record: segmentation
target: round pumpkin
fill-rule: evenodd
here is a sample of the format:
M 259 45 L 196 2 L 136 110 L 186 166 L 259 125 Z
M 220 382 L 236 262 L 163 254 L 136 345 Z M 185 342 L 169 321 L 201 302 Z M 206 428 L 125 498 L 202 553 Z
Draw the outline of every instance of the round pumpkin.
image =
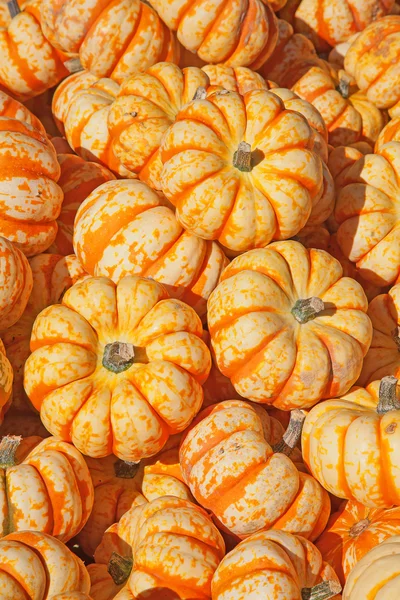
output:
M 29 257 L 46 250 L 53 242 L 57 233 L 56 220 L 60 212 L 63 196 L 62 189 L 56 184 L 60 171 L 55 150 L 44 134 L 27 123 L 6 117 L 0 117 L 0 192 L 2 199 L 0 210 L 0 235 L 11 241 Z
M 372 509 L 354 501 L 343 502 L 339 510 L 332 514 L 325 530 L 316 543 L 317 547 L 320 551 L 324 560 L 328 562 L 334 569 L 343 585 L 351 571 L 368 551 L 392 536 L 400 534 L 400 508 L 382 509 Z
M 367 97 L 363 92 L 357 91 L 349 96 L 349 102 L 357 111 L 360 114 L 362 122 L 362 127 L 359 141 L 364 141 L 372 145 L 378 140 L 381 132 L 384 128 L 388 120 L 386 111 L 383 111 L 376 107 Z
M 281 529 L 315 540 L 323 530 L 330 514 L 330 503 L 328 495 L 310 475 L 300 472 L 292 461 L 284 452 L 291 452 L 297 442 L 301 427 L 300 422 L 293 421 L 287 437 L 272 447 L 267 441 L 265 433 L 265 418 L 261 420 L 259 409 L 243 401 L 231 400 L 209 407 L 202 412 L 184 437 L 180 447 L 180 462 L 183 475 L 193 495 L 200 505 L 211 511 L 222 525 L 234 534 L 242 538 L 266 529 Z
M 90 579 L 83 562 L 61 542 L 55 538 L 45 533 L 25 531 L 10 534 L 0 540 L 0 588 L 4 600 L 89 600 Z M 79 591 L 82 595 L 77 595 Z
M 216 239 L 230 250 L 242 252 L 251 248 L 264 246 L 274 239 L 283 239 L 295 235 L 306 223 L 311 213 L 314 200 L 322 192 L 322 162 L 314 150 L 314 135 L 312 129 L 302 115 L 285 109 L 283 102 L 273 93 L 262 90 L 256 90 L 241 96 L 234 92 L 224 91 L 213 94 L 205 100 L 194 100 L 181 110 L 175 122 L 165 134 L 161 148 L 162 171 L 161 180 L 163 192 L 176 208 L 177 218 L 189 232 L 206 239 Z M 236 123 L 234 131 L 228 123 Z
M 400 411 L 399 390 L 396 377 L 390 376 L 374 381 L 365 388 L 357 387 L 350 390 L 346 395 L 320 403 L 308 413 L 302 433 L 302 443 L 303 457 L 311 472 L 324 488 L 338 497 L 360 502 L 366 506 L 374 508 L 382 508 L 400 505 L 400 487 L 397 477 L 396 449 L 398 444 Z
M 224 63 L 231 67 L 247 66 L 255 70 L 261 67 L 273 51 L 277 40 L 277 20 L 267 0 L 250 0 L 245 3 L 239 3 L 233 0 L 214 0 L 210 3 L 205 0 L 199 0 L 194 6 L 192 0 L 181 0 L 166 3 L 162 0 L 153 0 L 152 5 L 169 28 L 177 32 L 177 38 L 184 47 L 197 55 L 207 63 Z
M 203 400 L 202 384 L 208 376 L 211 364 L 210 353 L 201 338 L 203 330 L 200 319 L 192 308 L 177 299 L 170 299 L 165 288 L 156 281 L 136 276 L 122 278 L 117 285 L 107 278 L 93 277 L 77 283 L 64 294 L 61 304 L 51 306 L 41 312 L 34 324 L 31 340 L 31 354 L 25 365 L 24 383 L 27 394 L 36 409 L 40 410 L 43 423 L 49 431 L 67 441 L 71 441 L 86 455 L 99 458 L 114 453 L 117 457 L 130 462 L 136 462 L 160 451 L 171 434 L 180 432 L 188 426 L 200 408 Z M 133 429 L 132 422 L 141 424 Z
M 0 300 L 0 330 L 4 330 L 11 327 L 18 321 L 25 310 L 33 286 L 32 272 L 28 261 L 22 252 L 13 244 L 5 238 L 0 237 L 0 270 L 2 277 L 2 282 Z M 5 374 L 8 368 L 5 368 Z
M 343 600 L 357 600 L 363 597 L 373 600 L 396 598 L 399 589 L 400 579 L 399 573 L 400 567 L 400 536 L 392 536 L 368 552 L 357 564 L 349 574 L 342 596 Z
M 368 25 L 355 40 L 347 51 L 344 62 L 345 68 L 355 79 L 360 90 L 364 92 L 369 100 L 379 108 L 384 109 L 393 107 L 400 99 L 400 74 L 398 68 L 398 63 L 400 56 L 400 16 L 393 15 L 384 17 Z
M 345 393 L 360 375 L 363 360 L 372 339 L 372 325 L 366 313 L 368 304 L 361 286 L 352 279 L 342 276 L 342 268 L 339 262 L 323 250 L 307 249 L 298 242 L 289 240 L 272 244 L 267 248 L 250 251 L 234 259 L 223 272 L 220 283 L 211 295 L 208 304 L 208 325 L 218 367 L 224 375 L 229 377 L 238 393 L 248 399 L 273 405 L 278 408 L 286 410 L 311 407 L 322 399 Z
M 96 163 L 86 161 L 79 157 L 72 154 L 58 154 L 57 156 L 61 169 L 61 173 L 58 183 L 62 190 L 64 195 L 61 211 L 57 220 L 58 230 L 57 235 L 53 243 L 49 248 L 49 252 L 66 256 L 73 253 L 73 242 L 72 244 L 75 217 L 79 207 L 92 191 L 107 181 L 114 180 L 115 176 L 106 168 Z
M 221 249 L 215 242 L 203 240 L 185 231 L 177 220 L 172 210 L 165 205 L 165 201 L 144 183 L 131 180 L 121 180 L 105 183 L 92 192 L 79 208 L 76 215 L 74 229 L 74 246 L 76 254 L 87 272 L 93 275 L 110 277 L 116 283 L 124 276 L 135 274 L 153 278 L 164 285 L 172 297 L 177 298 L 192 306 L 203 319 L 206 314 L 208 297 L 217 284 L 222 271 L 229 262 Z
M 387 375 L 392 375 L 400 379 L 400 282 L 392 287 L 387 294 L 382 294 L 374 298 L 370 304 L 367 313 L 372 322 L 373 328 L 373 335 L 370 348 L 365 358 L 362 372 L 358 381 L 359 385 L 364 386 Z
M 40 311 L 51 304 L 59 302 L 66 289 L 86 274 L 80 263 L 74 255 L 64 256 L 43 253 L 30 259 L 29 263 L 33 284 L 27 305 L 22 315 L 14 325 L 2 332 L 2 336 L 9 360 L 14 372 L 14 378 L 12 391 L 13 399 L 12 405 L 14 410 L 24 413 L 28 410 L 32 410 L 32 405 L 28 402 L 23 385 L 23 374 L 25 362 L 30 353 L 29 344 L 34 321 Z
M 279 600 L 309 598 L 316 600 L 334 598 L 338 599 L 341 586 L 333 569 L 323 561 L 320 552 L 311 542 L 302 537 L 281 531 L 266 531 L 254 535 L 243 541 L 224 557 L 217 568 L 212 581 L 212 600 L 245 600 L 253 595 L 254 598 L 268 598 L 268 600 Z
M 82 90 L 86 90 L 92 86 L 98 79 L 97 77 L 88 71 L 83 70 L 71 75 L 62 81 L 57 87 L 53 95 L 52 104 L 52 111 L 55 122 L 61 134 L 65 135 L 64 123 L 68 112 L 69 107 L 76 94 Z M 114 87 L 118 90 L 118 86 Z
M 175 37 L 163 23 L 148 2 L 137 0 L 123 0 L 99 2 L 92 0 L 61 0 L 56 4 L 51 0 L 41 0 L 40 13 L 44 33 L 54 47 L 69 53 L 79 53 L 80 60 L 84 68 L 90 70 L 97 78 L 110 77 L 120 83 L 125 78 L 137 72 L 141 72 L 157 62 L 166 61 L 178 62 L 179 50 Z
M 339 225 L 337 239 L 344 256 L 353 262 L 363 277 L 378 286 L 391 285 L 400 275 L 400 190 L 399 186 L 400 168 L 400 142 L 390 142 L 381 146 L 378 153 L 365 155 L 354 163 L 343 178 L 335 207 L 334 216 Z
M 27 107 L 4 92 L 0 90 L 0 116 L 5 117 L 9 117 L 27 123 L 38 130 L 45 136 L 45 129 L 41 122 Z
M 40 438 L 28 438 L 21 443 L 21 436 L 5 436 L 0 443 L 0 464 L 2 472 L 2 482 L 0 490 L 2 522 L 0 534 L 4 536 L 15 531 L 37 531 L 50 534 L 65 542 L 75 536 L 82 528 L 89 517 L 93 504 L 93 487 L 88 468 L 82 455 L 71 445 L 51 437 L 40 442 Z
M 225 89 L 236 92 L 243 95 L 249 91 L 260 89 L 269 90 L 279 86 L 270 80 L 265 80 L 260 74 L 246 67 L 233 67 L 223 64 L 212 64 L 203 66 L 202 69 L 208 77 L 211 86 L 220 86 Z

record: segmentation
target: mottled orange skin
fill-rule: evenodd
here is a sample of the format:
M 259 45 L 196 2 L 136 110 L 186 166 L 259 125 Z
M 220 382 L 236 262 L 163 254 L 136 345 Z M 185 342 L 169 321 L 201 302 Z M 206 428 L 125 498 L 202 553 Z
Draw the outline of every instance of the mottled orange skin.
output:
M 55 150 L 42 131 L 36 129 L 29 124 L 9 117 L 0 117 L 0 234 L 11 241 L 29 257 L 46 250 L 52 244 L 57 232 L 56 218 L 59 214 L 63 198 L 62 190 L 56 183 L 60 174 L 60 168 L 58 164 Z
M 366 94 L 367 98 L 379 108 L 384 109 L 394 107 L 400 100 L 400 74 L 399 70 L 400 48 L 400 16 L 393 15 L 384 17 L 375 23 L 371 23 L 353 42 L 346 54 L 344 62 L 345 69 L 354 77 L 359 88 Z
M 54 93 L 52 101 L 52 111 L 55 122 L 61 134 L 65 136 L 64 122 L 66 118 L 70 104 L 74 99 L 76 94 L 82 90 L 87 90 L 96 82 L 98 78 L 88 71 L 84 70 L 71 75 L 62 81 L 57 87 Z
M 400 504 L 400 482 L 398 465 L 396 455 L 399 444 L 400 427 L 399 429 L 400 410 L 392 410 L 382 415 L 376 413 L 380 380 L 376 380 L 365 388 L 354 387 L 346 394 L 336 399 L 330 399 L 315 406 L 307 415 L 302 434 L 302 447 L 304 460 L 313 475 L 328 491 L 341 498 L 358 501 L 370 508 L 387 508 Z
M 399 184 L 400 162 L 400 143 L 394 141 L 381 146 L 377 154 L 368 154 L 358 159 L 347 171 L 341 180 L 341 188 L 338 195 L 334 213 L 334 217 L 338 224 L 337 239 L 343 254 L 356 265 L 361 275 L 376 286 L 384 286 L 393 283 L 400 274 L 400 189 Z
M 0 540 L 0 594 L 3 600 L 89 600 L 90 579 L 83 562 L 58 540 L 45 533 L 22 531 L 10 534 Z
M 360 503 L 352 501 L 343 502 L 338 511 L 332 514 L 325 530 L 316 543 L 317 547 L 320 551 L 324 560 L 328 562 L 334 569 L 343 585 L 352 569 L 367 552 L 385 540 L 400 533 L 400 507 L 389 509 L 376 509 L 366 507 Z
M 13 392 L 13 410 L 24 412 L 33 408 L 28 400 L 23 387 L 23 373 L 25 362 L 30 353 L 29 345 L 33 324 L 38 314 L 49 305 L 59 302 L 64 292 L 79 279 L 86 274 L 82 266 L 74 255 L 64 257 L 59 255 L 43 253 L 30 259 L 29 264 L 32 282 L 29 293 L 29 299 L 22 315 L 16 323 L 1 333 L 10 362 L 14 371 Z
M 308 36 L 319 52 L 324 52 L 339 43 L 345 41 L 351 36 L 364 29 L 371 23 L 390 13 L 395 0 L 288 0 L 287 5 L 280 11 L 280 16 L 292 23 L 296 31 Z
M 74 222 L 74 247 L 77 255 L 84 267 L 90 274 L 109 277 L 115 282 L 126 276 L 134 274 L 153 278 L 164 285 L 171 297 L 179 299 L 193 307 L 201 318 L 205 319 L 206 315 L 208 298 L 218 283 L 222 271 L 228 263 L 225 254 L 215 242 L 203 240 L 185 231 L 164 199 L 142 182 L 129 180 L 119 180 L 105 183 L 92 192 L 79 208 Z
M 0 301 L 0 331 L 11 327 L 18 321 L 25 310 L 32 288 L 32 272 L 28 260 L 21 251 L 13 244 L 5 238 L 0 237 L 0 269 L 2 281 L 1 280 Z M 6 373 L 7 369 L 3 364 Z
M 45 135 L 45 129 L 41 122 L 27 107 L 4 92 L 0 90 L 0 116 L 5 117 L 9 117 L 27 123 L 41 132 Z
M 314 541 L 323 530 L 330 514 L 330 503 L 328 495 L 310 475 L 299 472 L 290 458 L 283 454 L 274 452 L 269 442 L 276 443 L 276 433 L 282 427 L 261 408 L 239 400 L 232 400 L 219 403 L 202 411 L 182 441 L 179 456 L 183 475 L 193 495 L 200 505 L 211 511 L 224 527 L 237 536 L 244 538 L 266 529 L 280 529 L 301 535 Z
M 94 162 L 88 162 L 79 157 L 72 154 L 58 154 L 57 156 L 61 169 L 61 173 L 58 183 L 63 192 L 64 196 L 60 214 L 57 220 L 58 228 L 57 235 L 53 243 L 49 248 L 49 252 L 66 256 L 73 253 L 73 245 L 72 241 L 74 228 L 74 221 L 78 208 L 94 189 L 107 181 L 114 180 L 115 176 L 106 168 Z
M 163 192 L 176 208 L 177 218 L 188 231 L 206 239 L 216 239 L 231 251 L 240 252 L 256 247 L 263 247 L 273 239 L 283 239 L 293 236 L 306 224 L 316 199 L 320 197 L 323 181 L 322 162 L 315 151 L 313 130 L 302 115 L 286 109 L 279 96 L 264 90 L 253 90 L 241 96 L 235 92 L 224 91 L 215 93 L 204 100 L 194 100 L 184 107 L 164 136 L 161 148 L 163 167 L 161 178 Z M 244 172 L 234 166 L 236 150 L 243 140 L 251 146 L 252 162 L 249 172 Z M 235 123 L 235 129 L 231 129 L 231 123 Z M 243 210 L 247 216 L 243 219 Z
M 223 272 L 220 283 L 211 295 L 208 304 L 208 325 L 218 366 L 222 373 L 230 378 L 235 388 L 243 397 L 287 410 L 311 407 L 322 399 L 345 393 L 357 379 L 361 371 L 363 358 L 369 347 L 372 336 L 372 325 L 366 313 L 368 304 L 361 286 L 352 279 L 342 276 L 342 268 L 338 261 L 322 250 L 305 248 L 298 242 L 289 240 L 272 244 L 265 249 L 253 250 L 235 258 Z M 318 296 L 328 307 L 313 319 L 303 324 L 299 323 L 291 312 L 297 300 Z
M 63 57 L 56 51 L 43 34 L 37 14 L 41 0 L 32 0 L 25 4 L 23 11 L 15 16 L 5 28 L 0 28 L 0 83 L 6 90 L 19 100 L 23 101 L 40 94 L 56 84 L 69 73 L 63 63 Z
M 370 348 L 365 358 L 362 372 L 357 384 L 364 386 L 377 379 L 390 375 L 400 378 L 400 283 L 391 288 L 388 293 L 379 295 L 373 299 L 368 308 L 368 314 L 372 322 L 373 328 L 373 336 Z
M 277 39 L 277 20 L 268 2 L 264 0 L 251 0 L 244 2 L 217 0 L 200 0 L 195 4 L 190 0 L 153 0 L 152 4 L 162 19 L 173 31 L 177 31 L 177 38 L 185 48 L 198 55 L 201 59 L 208 63 L 224 63 L 230 66 L 248 66 L 255 70 L 262 66 L 274 49 Z
M 41 312 L 34 324 L 31 340 L 32 355 L 26 361 L 24 383 L 26 391 L 47 429 L 67 441 L 71 441 L 87 455 L 100 458 L 113 453 L 123 460 L 136 462 L 161 450 L 170 435 L 185 430 L 199 410 L 203 400 L 202 384 L 207 378 L 211 364 L 210 352 L 201 338 L 203 332 L 200 319 L 192 308 L 178 300 L 169 298 L 166 289 L 156 281 L 136 276 L 124 277 L 117 285 L 107 278 L 90 277 L 76 284 L 65 293 L 61 304 L 51 306 Z M 124 371 L 115 373 L 102 365 L 105 346 L 115 342 L 130 343 L 134 348 L 134 362 Z
M 165 61 L 179 62 L 179 47 L 173 34 L 163 23 L 149 4 L 138 0 L 103 0 L 99 2 L 92 0 L 41 0 L 41 18 L 43 31 L 54 47 L 66 52 L 78 53 L 83 66 L 99 77 L 110 77 L 119 83 L 125 78 L 137 72 L 143 71 L 156 62 Z
M 212 582 L 212 600 L 247 600 L 250 593 L 255 598 L 268 598 L 268 600 L 300 600 L 302 588 L 312 587 L 324 581 L 339 581 L 335 571 L 323 560 L 319 551 L 311 542 L 302 537 L 281 531 L 267 531 L 253 535 L 241 543 L 223 558 L 214 575 Z M 334 595 L 333 600 L 339 600 L 340 596 Z
M 73 446 L 58 439 L 50 437 L 40 442 L 40 438 L 34 438 L 30 452 L 17 458 L 15 465 L 2 469 L 0 491 L 1 537 L 15 531 L 38 531 L 52 535 L 65 542 L 74 537 L 81 529 L 89 517 L 93 504 L 93 486 L 88 468 L 83 457 Z M 26 444 L 31 440 L 27 438 Z

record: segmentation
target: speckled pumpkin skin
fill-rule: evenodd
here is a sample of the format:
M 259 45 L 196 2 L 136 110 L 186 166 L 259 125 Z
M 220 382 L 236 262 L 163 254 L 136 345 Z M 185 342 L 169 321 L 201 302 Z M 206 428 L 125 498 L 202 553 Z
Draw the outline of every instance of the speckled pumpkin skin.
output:
M 32 272 L 28 261 L 22 252 L 13 244 L 5 238 L 0 237 L 0 266 L 2 277 L 0 299 L 0 330 L 12 327 L 18 321 L 25 310 L 32 288 L 33 283 L 32 278 Z
M 67 441 L 71 441 L 88 456 L 103 457 L 112 453 L 124 460 L 136 462 L 161 450 L 170 435 L 186 428 L 199 410 L 203 400 L 202 384 L 208 376 L 211 364 L 209 350 L 201 338 L 203 332 L 201 322 L 194 310 L 179 300 L 170 299 L 164 287 L 153 280 L 134 276 L 123 278 L 116 286 L 110 279 L 98 277 L 89 278 L 76 284 L 65 293 L 61 304 L 49 307 L 40 313 L 34 324 L 31 340 L 32 353 L 26 362 L 24 383 L 27 394 L 36 409 L 40 410 L 42 421 L 49 430 Z M 125 370 L 115 374 L 102 365 L 105 345 L 124 341 L 135 346 L 135 362 Z M 140 427 L 133 429 L 132 422 L 141 423 Z
M 163 192 L 176 208 L 177 218 L 188 231 L 205 239 L 216 239 L 230 250 L 242 252 L 251 248 L 264 246 L 274 239 L 282 239 L 293 236 L 305 225 L 313 206 L 313 201 L 321 192 L 323 183 L 322 162 L 314 150 L 314 133 L 302 115 L 285 109 L 283 103 L 276 95 L 264 90 L 254 90 L 242 96 L 234 92 L 217 92 L 204 100 L 196 100 L 186 105 L 178 115 L 176 121 L 165 134 L 161 148 L 163 167 L 161 178 Z M 243 172 L 234 166 L 234 156 L 239 144 L 244 141 L 251 145 L 252 163 L 250 172 Z M 228 125 L 235 122 L 235 131 Z M 248 216 L 243 220 L 243 209 Z
M 89 600 L 90 579 L 83 562 L 62 543 L 53 537 L 44 533 L 24 531 L 13 533 L 0 540 L 0 592 L 3 600 L 79 600 Z
M 243 401 L 231 400 L 209 407 L 199 415 L 194 425 L 185 436 L 180 447 L 180 462 L 183 475 L 197 501 L 205 508 L 211 511 L 228 531 L 242 538 L 266 529 L 274 528 L 296 533 L 313 540 L 323 531 L 330 513 L 330 503 L 328 495 L 310 475 L 299 472 L 290 458 L 280 453 L 275 453 L 266 439 L 265 418 L 264 423 L 255 407 Z
M 358 501 L 370 508 L 385 508 L 400 504 L 400 482 L 397 463 L 394 458 L 398 447 L 400 431 L 398 425 L 400 413 L 397 409 L 380 416 L 376 411 L 380 380 L 373 382 L 365 388 L 355 387 L 342 397 L 325 401 L 314 407 L 307 415 L 302 434 L 302 447 L 304 460 L 314 477 L 330 492 L 338 497 Z
M 0 90 L 0 116 L 5 117 L 9 117 L 27 123 L 41 132 L 45 135 L 45 129 L 41 122 L 27 107 L 4 92 Z
M 271 244 L 268 248 L 250 251 L 234 259 L 223 272 L 220 283 L 210 297 L 208 304 L 208 324 L 217 364 L 222 373 L 230 378 L 235 388 L 243 397 L 285 410 L 310 407 L 322 399 L 345 393 L 357 379 L 361 371 L 363 359 L 369 347 L 372 336 L 372 325 L 366 313 L 368 305 L 364 292 L 357 282 L 342 275 L 342 268 L 338 261 L 322 250 L 306 249 L 298 242 L 290 240 Z M 291 312 L 297 300 L 314 296 L 321 298 L 328 307 L 312 320 L 301 325 Z
M 247 600 L 250 593 L 256 599 L 268 598 L 270 600 L 301 600 L 301 588 L 308 588 L 327 580 L 339 582 L 335 572 L 327 563 L 323 561 L 320 553 L 314 545 L 303 537 L 280 531 L 266 531 L 252 536 L 241 543 L 223 558 L 214 575 L 212 582 L 212 600 Z M 334 596 L 334 599 L 339 600 L 340 596 Z
M 53 535 L 61 541 L 66 542 L 76 535 L 84 525 L 89 517 L 93 504 L 93 487 L 89 471 L 83 457 L 73 446 L 58 439 L 50 437 L 38 443 L 39 438 L 28 438 L 23 442 L 22 455 L 17 457 L 16 465 L 3 470 L 0 489 L 0 509 L 2 517 L 1 535 L 4 536 L 13 531 L 37 531 Z M 30 452 L 25 456 L 24 448 Z

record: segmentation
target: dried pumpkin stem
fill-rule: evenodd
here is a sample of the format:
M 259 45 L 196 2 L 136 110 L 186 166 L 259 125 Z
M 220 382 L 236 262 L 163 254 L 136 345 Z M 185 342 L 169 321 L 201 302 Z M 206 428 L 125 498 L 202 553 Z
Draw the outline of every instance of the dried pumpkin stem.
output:
M 393 410 L 400 410 L 400 402 L 397 396 L 397 389 L 398 379 L 393 376 L 387 376 L 381 379 L 379 390 L 379 400 L 377 408 L 377 413 L 381 415 Z
M 207 94 L 206 88 L 202 86 L 199 86 L 196 90 L 196 91 L 193 97 L 193 100 L 202 100 L 206 98 Z
M 21 436 L 8 435 L 3 437 L 0 443 L 0 468 L 4 469 L 16 465 L 16 452 L 22 440 Z
M 114 463 L 114 470 L 116 477 L 126 479 L 131 479 L 135 477 L 139 469 L 140 462 L 130 462 L 119 459 Z
M 291 411 L 289 424 L 282 438 L 282 440 L 273 446 L 273 451 L 285 454 L 285 455 L 290 456 L 290 455 L 300 440 L 303 424 L 306 417 L 305 413 L 298 409 L 296 409 Z
M 16 0 L 9 0 L 7 3 L 7 7 L 11 18 L 13 18 L 21 12 L 21 10 Z
M 349 531 L 349 536 L 352 538 L 356 538 L 360 535 L 368 528 L 370 524 L 370 520 L 367 518 L 361 520 L 352 526 Z
M 292 314 L 299 323 L 304 324 L 313 319 L 320 313 L 325 309 L 324 303 L 320 298 L 316 297 L 309 297 L 311 298 L 297 300 L 295 304 L 292 309 Z
M 251 161 L 252 158 L 251 147 L 248 143 L 243 141 L 238 144 L 238 150 L 234 153 L 233 160 L 233 166 L 239 170 L 243 172 L 249 172 L 252 170 Z
M 338 582 L 334 581 L 326 581 L 310 588 L 303 588 L 301 592 L 302 600 L 327 600 L 340 593 L 342 588 Z
M 342 73 L 340 77 L 338 85 L 336 89 L 341 95 L 344 99 L 348 99 L 350 95 L 350 87 L 351 81 L 350 77 L 346 74 Z
M 123 557 L 117 553 L 113 552 L 110 558 L 107 569 L 113 580 L 116 585 L 121 585 L 125 583 L 129 577 L 132 569 L 133 563 L 132 559 L 126 558 L 128 557 Z
M 110 371 L 116 373 L 120 373 L 128 369 L 135 361 L 135 348 L 133 344 L 115 341 L 117 342 L 110 343 L 105 346 L 102 363 L 105 368 Z
M 79 57 L 74 57 L 64 62 L 64 66 L 71 74 L 79 72 L 84 70 Z

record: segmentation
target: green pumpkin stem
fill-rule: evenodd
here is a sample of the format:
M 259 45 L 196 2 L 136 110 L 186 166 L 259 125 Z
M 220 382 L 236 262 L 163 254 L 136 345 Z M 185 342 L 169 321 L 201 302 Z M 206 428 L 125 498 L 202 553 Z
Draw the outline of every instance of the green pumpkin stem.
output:
M 5 469 L 9 467 L 15 466 L 16 462 L 16 453 L 19 446 L 22 440 L 22 436 L 8 435 L 3 437 L 0 443 L 0 468 Z
M 317 297 L 309 297 L 311 298 L 297 300 L 291 311 L 293 316 L 299 323 L 304 324 L 313 319 L 325 309 L 324 301 Z
M 114 463 L 114 470 L 116 477 L 126 479 L 133 479 L 136 475 L 138 471 L 140 466 L 140 462 L 130 462 L 119 459 Z
M 132 569 L 133 564 L 133 560 L 129 558 L 122 556 L 115 552 L 113 552 L 110 558 L 107 569 L 113 580 L 116 585 L 121 585 L 125 583 L 129 577 Z
M 102 363 L 106 369 L 114 373 L 120 373 L 130 368 L 130 366 L 135 362 L 135 348 L 131 343 L 117 342 L 110 343 L 105 346 Z
M 381 415 L 385 414 L 393 410 L 400 410 L 400 402 L 397 396 L 397 389 L 398 379 L 393 376 L 387 376 L 381 379 L 379 390 L 379 400 L 377 408 L 377 413 Z
M 233 166 L 242 172 L 250 172 L 252 169 L 251 160 L 252 162 L 252 157 L 251 146 L 247 142 L 241 141 L 238 146 L 238 150 L 234 153 L 233 160 Z
M 299 409 L 295 409 L 291 411 L 289 424 L 283 436 L 281 441 L 272 446 L 274 452 L 278 453 L 282 453 L 289 456 L 297 445 L 301 437 L 303 424 L 306 417 L 305 413 Z
M 342 589 L 340 583 L 336 581 L 325 581 L 311 588 L 303 588 L 301 592 L 302 600 L 328 600 L 334 596 L 340 593 Z
M 7 3 L 7 7 L 10 15 L 12 19 L 21 12 L 21 10 L 16 0 L 9 0 Z

